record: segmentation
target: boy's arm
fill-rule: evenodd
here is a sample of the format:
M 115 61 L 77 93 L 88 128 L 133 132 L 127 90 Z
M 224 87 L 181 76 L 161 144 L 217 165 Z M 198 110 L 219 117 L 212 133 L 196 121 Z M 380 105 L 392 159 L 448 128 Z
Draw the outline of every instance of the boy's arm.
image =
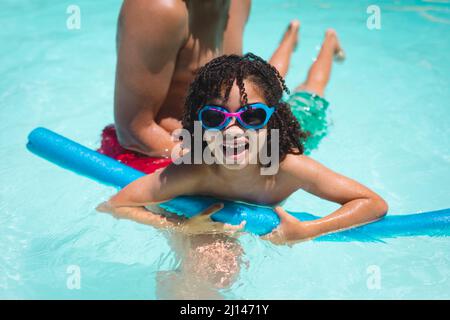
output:
M 129 219 L 141 223 L 153 226 L 157 228 L 165 228 L 175 226 L 174 222 L 159 214 L 154 213 L 146 209 L 145 206 L 165 201 L 175 197 L 183 193 L 185 188 L 189 188 L 189 179 L 181 179 L 176 183 L 172 182 L 176 179 L 178 168 L 172 168 L 172 165 L 162 170 L 159 170 L 152 174 L 144 176 L 131 183 L 121 190 L 108 201 L 101 204 L 97 207 L 97 211 L 110 213 L 117 218 Z
M 162 170 L 159 170 L 152 174 L 143 177 L 131 183 L 121 190 L 108 201 L 101 204 L 97 207 L 97 211 L 110 213 L 117 218 L 127 219 L 140 223 L 152 226 L 156 228 L 173 229 L 188 234 L 221 233 L 227 233 L 231 235 L 243 229 L 245 225 L 245 222 L 237 226 L 212 221 L 210 217 L 216 212 L 223 208 L 223 203 L 216 203 L 205 209 L 204 211 L 189 219 L 179 218 L 169 218 L 150 211 L 145 206 L 167 201 L 178 196 L 183 195 L 195 194 L 197 191 L 197 183 L 198 179 L 201 175 L 191 164 L 189 168 L 182 165 L 176 165 L 172 164 Z
M 112 206 L 110 202 L 108 201 L 101 204 L 95 209 L 100 212 L 110 213 L 114 216 L 119 219 L 126 219 L 134 221 L 143 224 L 149 225 L 159 229 L 171 228 L 175 227 L 177 223 L 169 220 L 165 217 L 161 215 L 152 212 L 143 207 L 135 207 L 131 206 L 117 207 Z
M 296 188 L 300 188 L 321 198 L 338 203 L 342 206 L 339 209 L 324 217 L 313 221 L 300 222 L 280 208 L 275 209 L 281 219 L 285 235 L 288 240 L 301 240 L 313 238 L 321 235 L 353 227 L 371 222 L 381 218 L 385 215 L 388 209 L 387 203 L 377 194 L 361 184 L 351 179 L 336 173 L 310 158 L 306 156 L 296 156 L 289 159 L 285 169 L 292 180 L 290 181 Z

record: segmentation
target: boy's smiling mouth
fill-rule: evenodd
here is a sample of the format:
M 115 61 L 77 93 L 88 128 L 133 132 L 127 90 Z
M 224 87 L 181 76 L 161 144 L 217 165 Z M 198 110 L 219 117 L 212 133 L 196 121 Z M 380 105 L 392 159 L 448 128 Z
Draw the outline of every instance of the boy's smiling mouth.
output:
M 241 140 L 226 141 L 222 146 L 223 153 L 225 158 L 236 160 L 241 159 L 245 156 L 249 148 L 249 142 L 245 139 L 239 139 Z

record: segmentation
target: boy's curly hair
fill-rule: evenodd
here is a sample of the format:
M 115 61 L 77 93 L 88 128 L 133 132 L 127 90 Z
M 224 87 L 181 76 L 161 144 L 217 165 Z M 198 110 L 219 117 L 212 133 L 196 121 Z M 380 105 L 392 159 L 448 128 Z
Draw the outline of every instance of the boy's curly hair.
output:
M 308 134 L 302 130 L 298 121 L 294 116 L 288 104 L 282 100 L 283 92 L 289 93 L 284 80 L 277 70 L 263 59 L 250 52 L 242 56 L 233 54 L 220 56 L 212 60 L 199 69 L 194 81 L 191 83 L 185 103 L 184 114 L 182 120 L 183 127 L 193 135 L 194 131 L 194 121 L 198 120 L 198 111 L 213 99 L 221 98 L 227 102 L 234 80 L 240 89 L 241 103 L 244 107 L 248 102 L 243 80 L 251 81 L 263 95 L 268 105 L 275 107 L 275 111 L 267 125 L 268 132 L 267 141 L 270 152 L 270 129 L 279 129 L 279 158 L 281 162 L 288 153 L 297 154 L 303 154 L 304 150 L 303 144 Z

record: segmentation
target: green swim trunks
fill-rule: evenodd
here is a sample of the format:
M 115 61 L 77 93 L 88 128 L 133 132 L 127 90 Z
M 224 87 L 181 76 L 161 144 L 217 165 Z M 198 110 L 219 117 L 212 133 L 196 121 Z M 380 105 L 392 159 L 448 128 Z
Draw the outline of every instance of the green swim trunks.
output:
M 318 146 L 321 140 L 328 132 L 328 125 L 326 116 L 326 112 L 329 102 L 319 95 L 305 91 L 296 91 L 286 101 L 291 107 L 291 109 L 295 117 L 299 120 L 302 130 L 309 132 L 310 135 L 305 142 L 305 154 L 308 154 Z

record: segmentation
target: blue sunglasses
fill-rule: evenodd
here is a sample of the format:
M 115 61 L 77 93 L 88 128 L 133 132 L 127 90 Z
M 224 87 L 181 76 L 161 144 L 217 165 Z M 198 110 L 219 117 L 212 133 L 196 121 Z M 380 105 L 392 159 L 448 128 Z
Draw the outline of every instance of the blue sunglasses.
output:
M 199 110 L 199 120 L 202 124 L 203 128 L 207 130 L 222 130 L 230 123 L 232 118 L 236 118 L 239 124 L 246 129 L 259 129 L 265 127 L 276 108 L 270 107 L 262 103 L 252 103 L 239 108 L 237 112 L 229 112 L 225 107 L 214 105 L 206 105 Z

